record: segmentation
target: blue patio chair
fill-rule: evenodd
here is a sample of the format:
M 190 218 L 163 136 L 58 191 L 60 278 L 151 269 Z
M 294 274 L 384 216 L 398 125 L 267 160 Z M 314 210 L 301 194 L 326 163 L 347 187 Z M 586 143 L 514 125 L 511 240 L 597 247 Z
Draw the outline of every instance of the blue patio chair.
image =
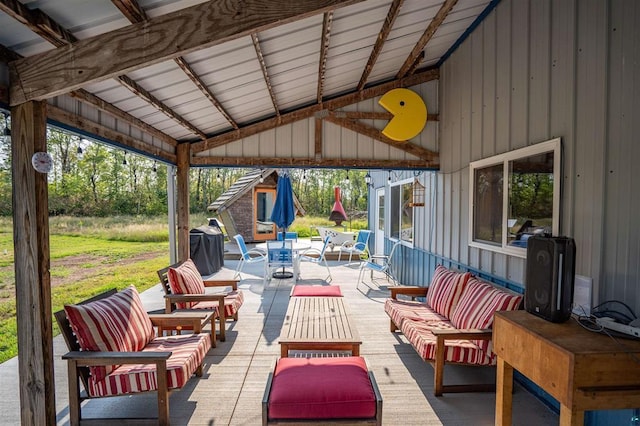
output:
M 338 261 L 341 261 L 341 256 L 343 252 L 349 253 L 349 263 L 351 263 L 352 257 L 355 252 L 359 256 L 363 254 L 367 250 L 368 246 L 368 241 L 372 231 L 368 230 L 360 230 L 357 237 L 355 243 L 351 242 L 346 242 L 341 245 L 339 250 L 339 254 Z
M 393 273 L 393 258 L 400 244 L 400 240 L 393 245 L 393 246 L 388 256 L 387 255 L 381 256 L 372 256 L 368 261 L 361 263 L 358 281 L 356 287 L 360 282 L 364 282 L 364 274 L 365 270 L 371 270 L 371 279 L 373 283 L 373 272 L 377 272 L 384 273 L 387 279 L 391 278 L 396 286 L 397 281 Z
M 241 258 L 235 271 L 234 278 L 239 277 L 242 279 L 241 272 L 245 264 L 253 264 L 261 262 L 265 263 L 264 264 L 264 272 L 266 276 L 267 269 L 266 256 L 262 251 L 255 249 L 248 250 L 242 235 L 238 234 L 234 236 L 241 253 Z
M 328 277 L 324 279 L 329 283 L 332 279 L 331 273 L 327 261 L 325 257 L 325 253 L 330 241 L 331 237 L 327 236 L 324 241 L 322 249 L 312 248 L 306 250 L 298 257 L 297 261 L 299 265 L 302 262 L 308 262 L 320 265 L 324 264 L 327 269 Z M 298 265 L 298 270 L 300 270 L 300 266 Z
M 268 260 L 267 273 L 265 277 L 265 283 L 271 279 L 273 273 L 278 269 L 282 268 L 283 270 L 281 274 L 274 274 L 274 278 L 289 278 L 290 276 L 284 272 L 285 267 L 294 269 L 293 276 L 292 274 L 294 285 L 296 281 L 297 271 L 294 263 L 293 250 L 293 240 L 276 241 L 267 241 L 267 258 Z
M 287 240 L 292 240 L 297 241 L 298 239 L 298 233 L 296 232 L 285 232 L 284 235 L 284 239 Z M 282 232 L 278 232 L 277 235 L 277 239 L 278 241 L 282 241 L 283 239 L 283 234 Z

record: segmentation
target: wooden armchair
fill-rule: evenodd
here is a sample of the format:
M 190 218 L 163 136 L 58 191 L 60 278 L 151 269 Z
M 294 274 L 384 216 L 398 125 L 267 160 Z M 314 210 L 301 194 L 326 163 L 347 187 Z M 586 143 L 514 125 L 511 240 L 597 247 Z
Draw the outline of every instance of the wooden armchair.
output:
M 204 320 L 202 327 L 207 322 L 211 322 L 212 338 L 216 335 L 215 331 L 214 320 L 219 319 L 219 334 L 221 342 L 226 340 L 225 326 L 227 318 L 232 318 L 234 322 L 238 320 L 238 312 L 244 300 L 243 292 L 237 288 L 239 280 L 203 280 L 192 261 L 188 259 L 187 261 L 177 263 L 157 271 L 163 289 L 165 293 L 165 312 L 168 313 L 189 311 L 194 312 L 214 312 Z M 230 287 L 231 291 L 225 292 L 207 293 L 204 288 Z M 169 279 L 172 272 L 176 281 L 172 284 Z M 225 309 L 219 309 L 221 305 Z
M 153 391 L 157 392 L 158 416 L 152 419 L 135 419 L 136 424 L 143 423 L 169 425 L 169 392 L 181 388 L 192 375 L 202 376 L 202 363 L 205 355 L 211 347 L 211 342 L 208 334 L 201 334 L 201 315 L 174 317 L 163 315 L 146 315 L 134 288 L 130 287 L 118 293 L 113 289 L 78 304 L 68 306 L 54 314 L 69 350 L 62 358 L 68 362 L 69 416 L 71 426 L 79 425 L 86 421 L 92 421 L 96 424 L 126 424 L 125 419 L 82 419 L 81 404 L 85 399 L 134 394 Z M 185 326 L 193 329 L 195 334 L 154 338 L 152 324 L 179 327 L 178 320 Z M 135 328 L 126 323 L 124 329 L 113 328 L 116 321 L 101 321 L 115 314 L 114 307 L 127 310 L 133 314 L 131 318 L 138 318 Z M 137 347 L 127 347 L 119 337 L 130 334 L 137 343 Z M 86 391 L 81 394 L 80 381 Z M 137 381 L 136 386 L 128 386 L 133 381 Z M 101 341 L 99 336 L 110 336 Z M 189 362 L 188 357 L 192 357 L 194 362 Z M 145 333 L 140 333 L 140 329 L 146 329 Z

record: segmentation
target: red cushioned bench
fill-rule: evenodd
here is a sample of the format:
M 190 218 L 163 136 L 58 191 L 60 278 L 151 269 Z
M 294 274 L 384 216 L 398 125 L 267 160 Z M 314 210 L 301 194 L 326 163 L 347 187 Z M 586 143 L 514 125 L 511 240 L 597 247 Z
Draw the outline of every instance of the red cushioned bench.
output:
M 292 422 L 303 423 L 322 423 L 343 421 L 381 425 L 382 413 L 382 399 L 372 372 L 368 368 L 363 357 L 336 357 L 334 358 L 282 358 L 277 361 L 269 375 L 262 403 L 262 419 L 264 425 Z
M 337 297 L 343 297 L 340 286 L 334 285 L 293 285 L 290 295 L 292 297 L 305 297 L 314 296 Z

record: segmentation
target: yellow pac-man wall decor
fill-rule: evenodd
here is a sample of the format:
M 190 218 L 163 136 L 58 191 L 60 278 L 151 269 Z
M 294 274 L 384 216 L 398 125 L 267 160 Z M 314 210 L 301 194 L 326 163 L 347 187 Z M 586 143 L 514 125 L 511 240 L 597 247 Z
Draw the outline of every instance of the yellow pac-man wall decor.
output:
M 382 134 L 395 141 L 406 141 L 418 135 L 423 129 L 426 124 L 427 118 L 427 109 L 425 103 L 419 95 L 408 89 L 400 88 L 391 90 L 383 95 L 378 102 L 384 108 L 394 116 L 382 131 Z

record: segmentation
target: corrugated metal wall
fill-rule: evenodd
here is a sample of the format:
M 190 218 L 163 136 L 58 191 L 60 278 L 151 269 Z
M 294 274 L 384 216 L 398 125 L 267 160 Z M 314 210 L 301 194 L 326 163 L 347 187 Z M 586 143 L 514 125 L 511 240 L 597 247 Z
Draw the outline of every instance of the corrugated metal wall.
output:
M 441 170 L 436 179 L 436 222 L 433 246 L 435 253 L 509 280 L 523 283 L 526 262 L 522 259 L 468 247 L 468 220 L 469 162 L 560 136 L 563 142 L 563 164 L 561 233 L 575 238 L 577 246 L 576 273 L 594 278 L 594 296 L 601 301 L 612 299 L 622 300 L 640 314 L 640 227 L 637 221 L 640 202 L 635 190 L 640 184 L 637 169 L 640 156 L 640 2 L 623 0 L 503 0 L 440 69 L 441 127 L 440 140 Z M 425 249 L 425 239 L 416 241 Z

